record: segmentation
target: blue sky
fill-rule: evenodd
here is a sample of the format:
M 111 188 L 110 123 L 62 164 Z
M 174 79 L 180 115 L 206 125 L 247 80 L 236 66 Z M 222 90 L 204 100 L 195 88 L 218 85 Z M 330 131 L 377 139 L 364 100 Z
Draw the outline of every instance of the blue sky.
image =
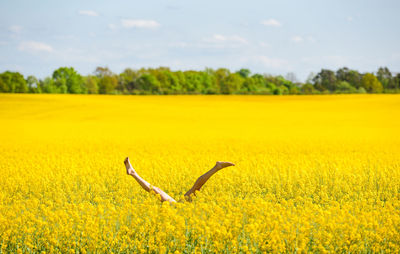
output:
M 336 69 L 344 66 L 364 72 L 375 72 L 379 66 L 387 66 L 393 72 L 400 72 L 400 1 L 392 0 L 347 0 L 312 0 L 308 1 L 292 0 L 271 1 L 181 0 L 138 1 L 110 0 L 59 1 L 51 0 L 0 0 L 0 72 L 7 70 L 18 71 L 26 75 L 34 75 L 40 78 L 50 76 L 55 69 L 62 66 L 72 66 L 84 75 L 92 73 L 97 66 L 108 66 L 112 71 L 119 73 L 128 67 L 133 68 L 167 66 L 174 70 L 185 70 L 189 69 L 202 70 L 206 67 L 216 68 L 223 67 L 235 71 L 241 68 L 248 68 L 254 73 L 282 74 L 293 72 L 302 82 L 312 72 L 317 72 L 322 68 Z

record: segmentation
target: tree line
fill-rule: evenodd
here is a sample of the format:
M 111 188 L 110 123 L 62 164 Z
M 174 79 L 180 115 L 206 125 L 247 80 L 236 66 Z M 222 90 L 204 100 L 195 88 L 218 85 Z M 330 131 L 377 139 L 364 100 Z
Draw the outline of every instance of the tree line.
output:
M 0 93 L 55 93 L 86 94 L 134 94 L 138 95 L 153 94 L 161 95 L 174 94 L 272 94 L 276 95 L 287 94 L 324 94 L 347 93 L 400 93 L 400 73 L 392 74 L 387 67 L 380 67 L 376 73 L 363 73 L 344 67 L 334 71 L 327 69 L 323 69 L 317 74 L 311 74 L 305 82 L 298 82 L 294 74 L 290 72 L 286 77 L 263 74 L 252 74 L 250 70 L 244 68 L 234 72 L 224 68 L 214 69 L 207 68 L 202 71 L 171 71 L 168 67 L 134 69 L 128 68 L 119 74 L 113 73 L 108 67 L 97 67 L 92 75 L 82 76 L 72 67 L 61 67 L 53 72 L 52 76 L 42 79 L 38 79 L 34 76 L 25 77 L 18 72 L 6 71 L 0 74 Z

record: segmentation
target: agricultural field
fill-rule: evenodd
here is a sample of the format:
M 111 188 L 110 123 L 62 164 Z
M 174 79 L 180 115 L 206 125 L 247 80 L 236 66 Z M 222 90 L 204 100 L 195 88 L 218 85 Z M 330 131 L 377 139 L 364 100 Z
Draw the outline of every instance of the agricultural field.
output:
M 286 252 L 290 253 L 379 252 L 399 253 L 400 246 L 400 95 L 260 96 L 120 96 L 0 94 L 0 253 L 221 253 L 243 253 Z M 133 166 L 142 177 L 177 200 L 184 200 L 183 196 L 199 176 L 214 166 L 216 161 L 231 161 L 237 165 L 222 170 L 213 176 L 191 202 L 161 203 L 158 195 L 144 191 L 126 172 L 123 161 L 128 155 Z

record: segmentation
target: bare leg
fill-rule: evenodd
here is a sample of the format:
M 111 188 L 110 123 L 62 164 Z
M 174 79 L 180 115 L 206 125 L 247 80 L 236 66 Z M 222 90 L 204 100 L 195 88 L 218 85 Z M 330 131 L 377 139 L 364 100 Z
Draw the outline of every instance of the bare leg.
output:
M 236 165 L 230 162 L 223 162 L 217 161 L 215 166 L 210 170 L 198 178 L 190 190 L 184 195 L 187 201 L 191 201 L 191 194 L 195 195 L 195 191 L 199 191 L 201 188 L 208 180 L 211 176 L 220 170 L 226 167 L 232 166 Z
M 127 174 L 132 176 L 141 186 L 142 188 L 148 192 L 149 192 L 152 190 L 156 193 L 160 195 L 161 199 L 162 202 L 167 201 L 172 202 L 176 202 L 175 200 L 162 190 L 160 188 L 153 186 L 152 187 L 149 183 L 139 176 L 132 166 L 130 162 L 128 156 L 124 161 L 125 167 L 126 165 L 126 170 Z

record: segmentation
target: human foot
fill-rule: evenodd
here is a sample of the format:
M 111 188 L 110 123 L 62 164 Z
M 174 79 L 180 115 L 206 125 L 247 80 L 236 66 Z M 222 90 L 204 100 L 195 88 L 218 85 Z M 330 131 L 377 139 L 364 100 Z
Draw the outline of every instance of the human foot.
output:
M 126 171 L 128 175 L 132 175 L 136 172 L 135 171 L 132 166 L 129 160 L 129 157 L 127 157 L 124 161 L 124 163 L 126 167 Z
M 233 166 L 235 166 L 235 164 L 230 162 L 227 162 L 217 161 L 215 166 L 218 170 L 222 169 L 226 167 Z

